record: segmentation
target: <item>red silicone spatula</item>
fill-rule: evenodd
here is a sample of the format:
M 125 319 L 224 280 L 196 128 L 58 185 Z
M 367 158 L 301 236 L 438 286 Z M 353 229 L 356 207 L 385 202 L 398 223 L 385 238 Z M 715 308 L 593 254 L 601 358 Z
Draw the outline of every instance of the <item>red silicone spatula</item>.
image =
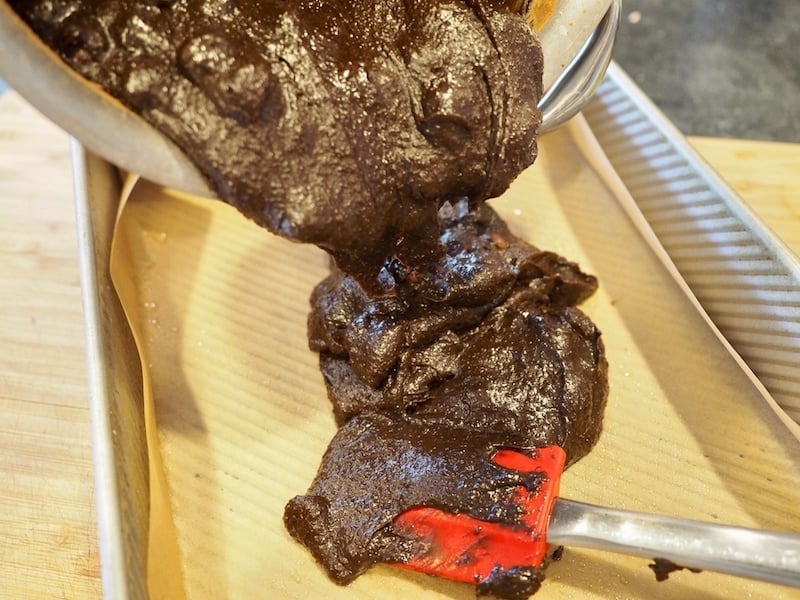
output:
M 538 490 L 516 489 L 514 500 L 522 508 L 520 522 L 512 525 L 482 521 L 463 514 L 453 514 L 429 507 L 414 507 L 395 518 L 393 528 L 398 534 L 418 539 L 425 550 L 398 566 L 457 581 L 477 584 L 498 573 L 516 568 L 541 566 L 549 546 L 577 546 L 670 561 L 683 567 L 700 570 L 709 570 L 800 587 L 800 535 L 762 531 L 599 507 L 559 498 L 559 484 L 565 456 L 563 450 L 555 445 L 537 449 L 530 455 L 511 450 L 499 450 L 492 459 L 497 465 L 527 473 L 540 472 L 546 477 Z

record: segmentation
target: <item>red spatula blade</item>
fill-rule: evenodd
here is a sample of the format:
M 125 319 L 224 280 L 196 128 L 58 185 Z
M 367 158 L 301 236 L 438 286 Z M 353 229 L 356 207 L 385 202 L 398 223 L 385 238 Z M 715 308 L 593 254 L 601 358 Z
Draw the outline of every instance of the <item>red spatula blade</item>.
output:
M 545 477 L 538 489 L 530 491 L 523 487 L 517 488 L 513 499 L 522 509 L 520 524 L 505 524 L 482 521 L 466 515 L 448 513 L 438 509 L 426 507 L 414 507 L 395 518 L 392 528 L 399 534 L 419 540 L 425 552 L 410 558 L 397 566 L 461 582 L 479 583 L 491 575 L 517 567 L 539 567 L 547 554 L 546 528 L 554 500 L 558 496 L 560 477 L 565 461 L 564 451 L 559 446 L 549 446 L 538 449 L 531 455 L 512 450 L 499 450 L 492 459 L 499 466 L 525 473 L 541 472 Z

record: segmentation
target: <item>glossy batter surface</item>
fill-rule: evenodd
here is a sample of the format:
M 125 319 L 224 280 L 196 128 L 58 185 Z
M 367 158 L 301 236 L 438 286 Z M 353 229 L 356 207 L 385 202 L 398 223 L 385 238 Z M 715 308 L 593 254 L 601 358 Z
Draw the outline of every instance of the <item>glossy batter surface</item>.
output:
M 441 202 L 467 197 L 475 203 L 501 194 L 520 171 L 534 161 L 540 115 L 535 105 L 541 94 L 541 50 L 525 21 L 498 0 L 295 0 L 291 1 L 179 0 L 151 2 L 112 0 L 14 0 L 10 2 L 70 66 L 114 95 L 177 142 L 206 175 L 219 195 L 253 220 L 280 235 L 321 246 L 334 256 L 338 264 L 374 293 L 391 287 L 389 263 L 417 264 L 437 254 L 435 216 Z
M 499 448 L 529 449 L 555 444 L 565 449 L 569 464 L 587 454 L 599 437 L 608 388 L 606 359 L 599 331 L 575 305 L 596 291 L 597 281 L 563 258 L 540 250 L 515 237 L 488 206 L 469 212 L 464 202 L 440 212 L 441 242 L 448 250 L 425 280 L 406 279 L 393 297 L 370 297 L 348 276 L 336 270 L 315 289 L 309 321 L 310 345 L 320 353 L 320 363 L 340 428 L 308 493 L 289 502 L 284 519 L 291 534 L 308 546 L 335 581 L 348 582 L 376 562 L 401 562 L 416 544 L 391 529 L 394 517 L 415 506 L 428 506 L 520 527 L 511 499 L 519 484 L 535 491 L 538 479 L 498 467 L 490 459 Z M 479 585 L 479 590 L 510 598 L 525 598 L 538 588 L 543 576 L 538 568 L 499 572 Z

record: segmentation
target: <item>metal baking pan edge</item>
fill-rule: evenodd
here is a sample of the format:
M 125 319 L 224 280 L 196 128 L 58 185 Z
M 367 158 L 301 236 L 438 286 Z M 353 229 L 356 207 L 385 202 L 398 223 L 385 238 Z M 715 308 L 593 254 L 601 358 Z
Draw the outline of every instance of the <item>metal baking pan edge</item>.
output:
M 584 114 L 604 152 L 672 262 L 715 326 L 752 371 L 784 413 L 783 419 L 797 435 L 796 423 L 800 423 L 800 260 L 752 211 L 721 177 L 717 175 L 674 126 L 618 65 L 612 63 L 605 78 Z
M 146 600 L 146 558 L 148 515 L 148 495 L 147 462 L 145 443 L 140 360 L 123 311 L 111 281 L 109 263 L 111 242 L 121 189 L 119 175 L 115 167 L 87 151 L 75 141 L 71 140 L 80 272 L 85 331 L 90 420 L 101 575 L 104 598 L 119 600 Z

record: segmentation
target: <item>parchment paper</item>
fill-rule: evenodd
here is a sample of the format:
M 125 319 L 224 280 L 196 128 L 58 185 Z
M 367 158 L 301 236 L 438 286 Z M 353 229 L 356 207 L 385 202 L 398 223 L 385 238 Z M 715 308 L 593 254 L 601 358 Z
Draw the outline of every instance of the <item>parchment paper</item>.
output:
M 346 588 L 331 583 L 306 550 L 289 537 L 282 525 L 282 508 L 291 497 L 306 491 L 335 428 L 315 355 L 307 349 L 305 325 L 310 291 L 326 273 L 327 257 L 315 247 L 294 244 L 265 232 L 219 201 L 191 198 L 140 180 L 132 184 L 118 222 L 111 271 L 142 355 L 151 475 L 149 587 L 153 599 L 340 598 L 474 599 L 473 588 L 387 567 L 377 567 Z M 494 205 L 518 235 L 576 261 L 600 278 L 600 291 L 582 306 L 603 331 L 609 361 L 610 396 L 602 438 L 593 452 L 563 475 L 561 490 L 565 497 L 609 506 L 770 529 L 800 532 L 800 446 L 680 289 L 581 152 L 591 134 L 579 123 L 543 137 L 538 161 Z M 659 584 L 643 559 L 568 547 L 561 561 L 552 565 L 538 598 L 683 598 L 708 599 L 796 597 L 796 590 L 710 573 L 677 572 Z

